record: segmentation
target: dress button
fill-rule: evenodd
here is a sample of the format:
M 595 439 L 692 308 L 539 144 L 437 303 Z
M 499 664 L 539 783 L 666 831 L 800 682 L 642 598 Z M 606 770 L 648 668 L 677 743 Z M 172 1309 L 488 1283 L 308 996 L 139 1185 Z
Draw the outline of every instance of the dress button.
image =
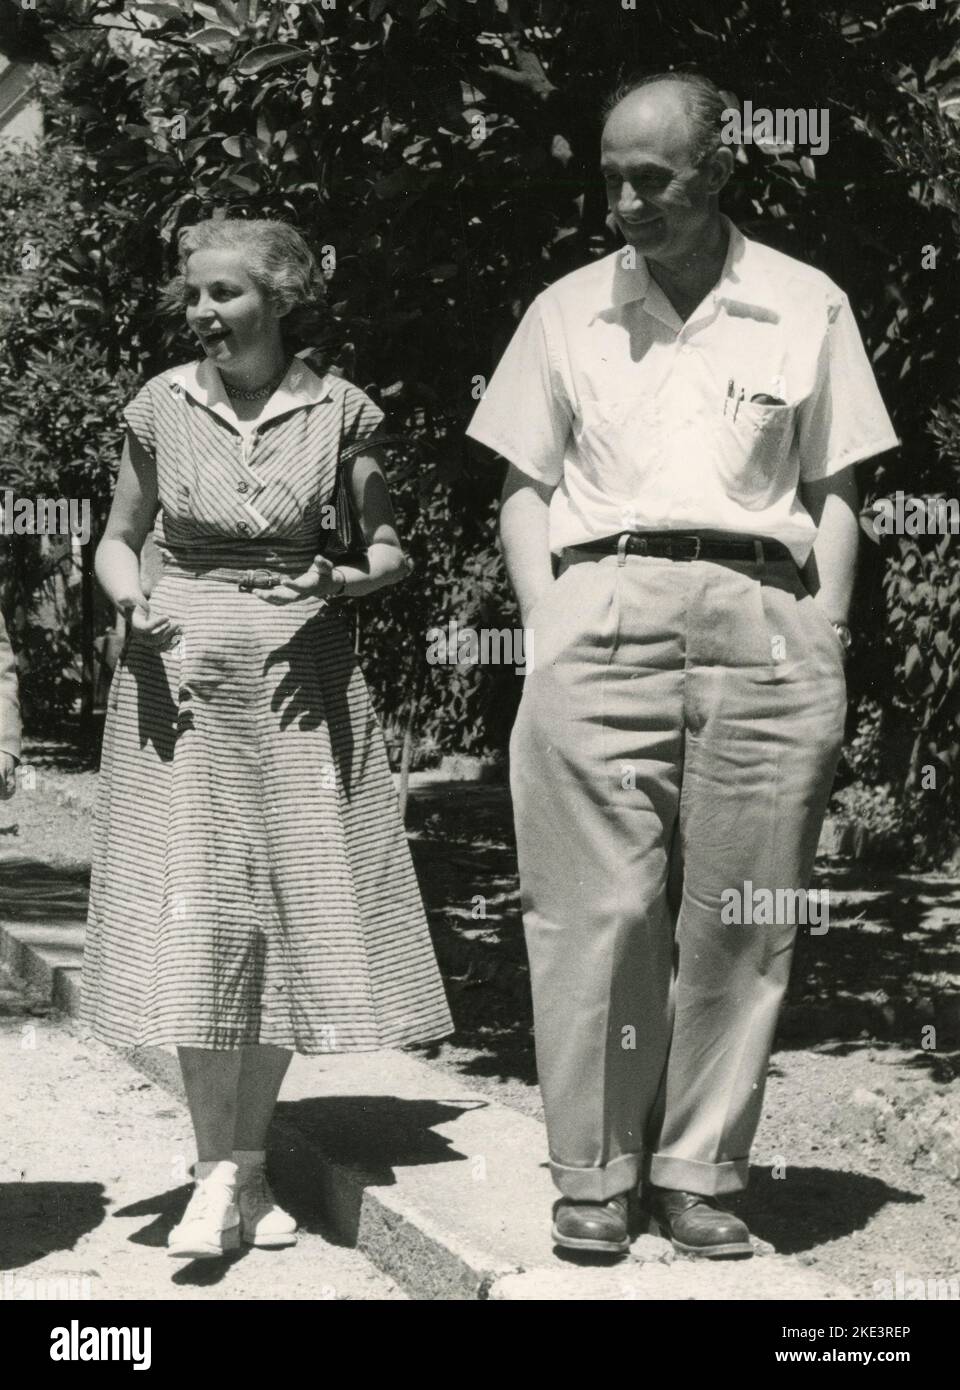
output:
M 243 522 L 239 522 L 237 530 L 243 534 L 247 534 L 249 530 L 249 526 Z
M 242 481 L 237 484 L 237 491 L 240 493 L 246 493 L 249 486 L 247 482 Z

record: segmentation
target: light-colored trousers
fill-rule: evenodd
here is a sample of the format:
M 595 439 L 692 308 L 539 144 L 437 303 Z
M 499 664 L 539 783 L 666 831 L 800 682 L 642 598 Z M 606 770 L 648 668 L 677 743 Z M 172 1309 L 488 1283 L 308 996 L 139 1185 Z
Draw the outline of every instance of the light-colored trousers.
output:
M 737 894 L 807 889 L 842 741 L 846 696 L 842 651 L 827 617 L 810 596 L 793 562 L 692 562 L 574 552 L 529 616 L 534 651 L 511 741 L 511 774 L 524 920 L 533 992 L 536 1051 L 554 1182 L 571 1199 L 599 1200 L 634 1187 L 641 1177 L 658 1186 L 716 1195 L 744 1188 L 779 1006 L 786 988 L 798 918 L 781 892 L 779 924 L 734 921 Z

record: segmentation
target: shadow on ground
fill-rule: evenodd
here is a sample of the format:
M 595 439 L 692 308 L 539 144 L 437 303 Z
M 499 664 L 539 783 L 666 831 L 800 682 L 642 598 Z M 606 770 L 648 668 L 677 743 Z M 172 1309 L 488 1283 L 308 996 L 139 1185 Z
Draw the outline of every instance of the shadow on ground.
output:
M 107 1203 L 103 1186 L 97 1183 L 25 1182 L 0 1184 L 0 1270 L 19 1269 L 56 1252 L 72 1250 L 80 1239 L 100 1225 L 105 1215 Z
M 395 1183 L 394 1166 L 410 1167 L 462 1160 L 465 1156 L 453 1147 L 449 1140 L 435 1131 L 437 1126 L 451 1123 L 467 1110 L 477 1108 L 473 1100 L 459 1104 L 431 1100 L 407 1100 L 388 1095 L 350 1096 L 319 1097 L 279 1103 L 275 1117 L 282 1126 L 292 1126 L 307 1143 L 317 1142 L 328 1160 L 359 1171 L 369 1184 L 384 1185 Z
M 772 1243 L 778 1253 L 789 1255 L 813 1251 L 819 1246 L 847 1236 L 866 1227 L 881 1209 L 889 1203 L 917 1204 L 924 1200 L 923 1195 L 893 1187 L 878 1178 L 859 1173 L 816 1167 L 790 1166 L 787 1178 L 776 1179 L 767 1167 L 751 1166 L 749 1190 L 729 1200 L 729 1207 L 744 1219 L 755 1235 Z
M 72 923 L 85 917 L 89 884 L 89 871 L 52 866 L 23 856 L 0 859 L 0 922 L 7 920 L 47 926 Z

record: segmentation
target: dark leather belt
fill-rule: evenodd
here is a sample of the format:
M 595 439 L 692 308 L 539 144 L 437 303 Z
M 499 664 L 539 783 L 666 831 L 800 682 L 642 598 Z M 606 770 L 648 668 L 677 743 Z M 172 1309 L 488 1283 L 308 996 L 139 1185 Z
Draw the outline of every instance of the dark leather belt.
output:
M 626 554 L 689 561 L 699 559 L 708 560 L 779 561 L 793 559 L 787 547 L 774 539 L 759 537 L 722 537 L 667 531 L 663 532 L 627 532 L 569 547 L 571 551 L 583 551 L 601 554 Z

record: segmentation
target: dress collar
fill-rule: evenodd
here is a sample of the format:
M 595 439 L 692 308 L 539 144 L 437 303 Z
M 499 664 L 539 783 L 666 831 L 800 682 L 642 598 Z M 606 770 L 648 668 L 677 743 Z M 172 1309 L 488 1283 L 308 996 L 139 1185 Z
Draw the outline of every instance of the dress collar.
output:
M 316 373 L 301 357 L 295 357 L 262 413 L 253 424 L 257 429 L 268 421 L 301 408 L 328 402 L 333 399 L 327 384 L 327 376 Z M 218 369 L 208 358 L 169 370 L 164 376 L 172 391 L 189 396 L 198 403 L 219 416 L 239 433 L 237 418 Z
M 775 307 L 772 288 L 757 255 L 755 243 L 746 237 L 724 213 L 720 218 L 730 234 L 724 265 L 717 283 L 705 298 L 716 303 L 741 305 L 758 312 L 763 317 L 769 316 Z M 610 303 L 616 310 L 631 302 L 650 300 L 649 310 L 659 318 L 666 299 L 651 276 L 645 257 L 638 257 L 635 265 L 625 264 L 624 247 L 613 256 L 613 273 L 610 291 Z

